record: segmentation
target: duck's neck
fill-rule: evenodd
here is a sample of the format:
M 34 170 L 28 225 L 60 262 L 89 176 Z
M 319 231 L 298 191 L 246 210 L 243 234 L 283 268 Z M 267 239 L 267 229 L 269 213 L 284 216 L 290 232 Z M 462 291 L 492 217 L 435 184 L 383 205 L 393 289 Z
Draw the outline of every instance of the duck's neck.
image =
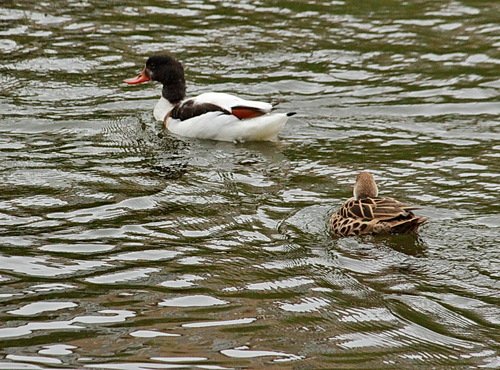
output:
M 186 90 L 184 79 L 180 79 L 174 83 L 164 84 L 163 85 L 162 93 L 162 97 L 169 101 L 173 105 L 177 104 L 185 98 Z
M 176 105 L 184 99 L 186 90 L 185 83 L 183 79 L 179 79 L 174 83 L 163 83 L 162 96 L 156 105 L 154 109 L 154 117 L 158 120 L 164 120 L 165 117 L 173 108 Z

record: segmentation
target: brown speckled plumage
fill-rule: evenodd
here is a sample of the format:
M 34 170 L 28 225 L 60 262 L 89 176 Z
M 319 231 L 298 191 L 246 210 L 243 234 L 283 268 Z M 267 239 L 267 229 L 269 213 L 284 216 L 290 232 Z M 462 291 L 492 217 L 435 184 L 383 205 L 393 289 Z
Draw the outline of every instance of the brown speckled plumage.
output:
M 329 227 L 331 234 L 338 236 L 348 236 L 370 234 L 376 234 L 407 233 L 416 232 L 419 226 L 427 220 L 425 217 L 417 216 L 412 212 L 416 208 L 404 204 L 392 198 L 374 197 L 368 197 L 364 196 L 365 193 L 374 195 L 378 195 L 378 190 L 372 175 L 367 172 L 362 172 L 358 175 L 354 191 L 355 197 L 348 199 L 331 217 L 329 223 Z M 360 193 L 362 197 L 356 198 Z

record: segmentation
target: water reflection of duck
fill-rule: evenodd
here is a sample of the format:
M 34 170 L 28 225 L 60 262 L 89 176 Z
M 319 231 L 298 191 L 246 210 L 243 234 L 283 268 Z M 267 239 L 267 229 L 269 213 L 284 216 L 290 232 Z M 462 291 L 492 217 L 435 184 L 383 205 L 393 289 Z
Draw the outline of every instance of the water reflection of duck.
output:
M 156 55 L 148 58 L 145 66 L 138 76 L 124 81 L 129 84 L 137 84 L 153 80 L 163 84 L 162 95 L 154 110 L 154 116 L 157 120 L 161 120 L 170 131 L 181 136 L 226 141 L 269 141 L 276 140 L 279 132 L 293 113 L 270 113 L 274 106 L 269 103 L 247 100 L 225 93 L 205 93 L 195 97 L 186 99 L 185 95 L 186 89 L 183 65 L 170 55 Z
M 415 208 L 404 204 L 392 198 L 384 198 L 378 197 L 378 188 L 372 174 L 368 172 L 360 172 L 357 177 L 353 192 L 354 197 L 346 201 L 331 217 L 329 223 L 329 227 L 331 234 L 338 236 L 346 236 L 370 234 L 412 233 L 417 231 L 419 226 L 427 220 L 425 217 L 417 216 L 412 212 Z

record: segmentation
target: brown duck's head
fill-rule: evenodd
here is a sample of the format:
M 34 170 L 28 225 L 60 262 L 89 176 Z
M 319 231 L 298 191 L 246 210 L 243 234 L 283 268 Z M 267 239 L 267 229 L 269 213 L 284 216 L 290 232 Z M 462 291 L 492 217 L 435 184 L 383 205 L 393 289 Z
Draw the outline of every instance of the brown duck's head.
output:
M 373 176 L 370 172 L 362 171 L 357 175 L 356 182 L 354 186 L 353 193 L 355 199 L 372 198 L 376 198 L 378 195 L 378 188 L 375 181 Z

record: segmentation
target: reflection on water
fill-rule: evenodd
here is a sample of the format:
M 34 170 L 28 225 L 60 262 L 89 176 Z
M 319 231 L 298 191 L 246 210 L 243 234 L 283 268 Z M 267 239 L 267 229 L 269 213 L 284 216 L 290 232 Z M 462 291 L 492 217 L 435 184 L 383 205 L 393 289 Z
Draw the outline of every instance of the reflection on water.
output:
M 1 369 L 66 368 L 137 369 L 186 368 L 218 369 L 275 367 L 282 368 L 402 368 L 498 367 L 497 339 L 500 311 L 498 306 L 499 174 L 499 69 L 497 4 L 465 1 L 379 2 L 368 4 L 345 1 L 245 1 L 117 2 L 71 1 L 21 2 L 0 4 L 0 239 Z M 155 84 L 131 90 L 120 82 L 135 72 L 152 52 L 172 50 L 186 66 L 189 96 L 208 91 L 232 92 L 247 98 L 280 102 L 279 110 L 300 112 L 290 120 L 278 143 L 231 144 L 179 138 L 164 132 L 150 115 L 160 90 Z M 418 237 L 406 236 L 329 239 L 325 223 L 328 213 L 349 196 L 356 172 L 368 168 L 375 174 L 382 193 L 421 206 L 419 213 L 430 219 Z

